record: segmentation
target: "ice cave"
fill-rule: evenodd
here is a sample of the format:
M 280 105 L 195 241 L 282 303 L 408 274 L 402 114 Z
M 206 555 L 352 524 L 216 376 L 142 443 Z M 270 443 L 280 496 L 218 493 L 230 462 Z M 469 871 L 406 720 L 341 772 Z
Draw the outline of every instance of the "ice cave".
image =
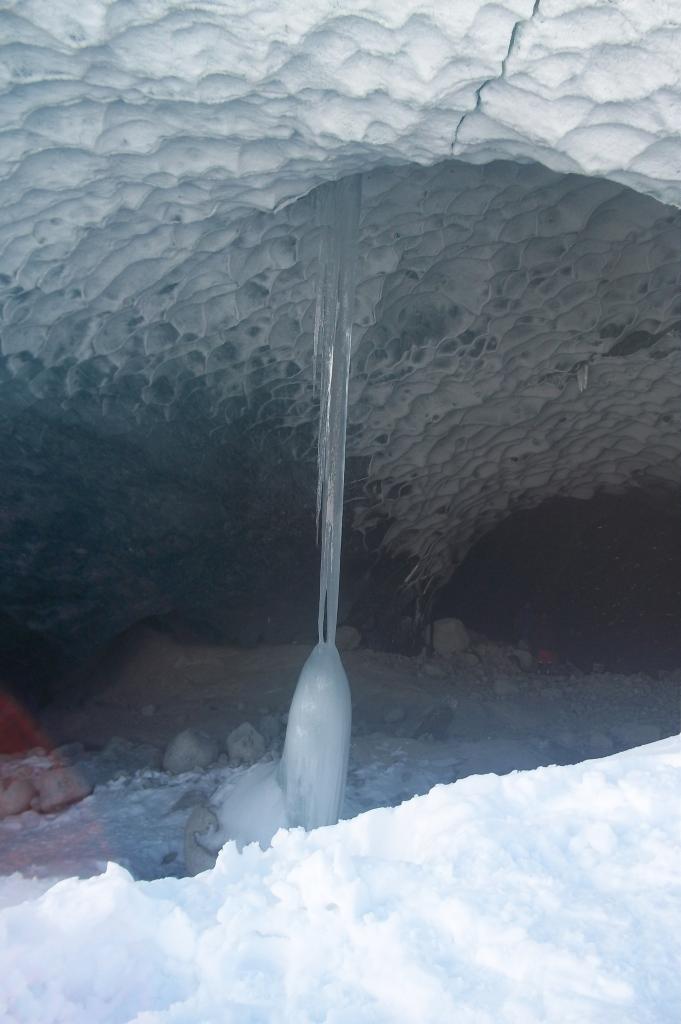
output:
M 10 1024 L 563 1024 L 675 1024 L 681 1014 L 681 896 L 681 5 L 675 0 L 154 0 L 6 0 L 0 15 L 0 1021 Z

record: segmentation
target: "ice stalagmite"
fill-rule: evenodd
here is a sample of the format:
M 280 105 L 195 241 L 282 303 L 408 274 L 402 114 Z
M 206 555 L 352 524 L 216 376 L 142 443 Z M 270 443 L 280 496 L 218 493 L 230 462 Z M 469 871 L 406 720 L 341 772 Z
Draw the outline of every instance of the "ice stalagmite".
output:
M 337 822 L 341 810 L 347 770 L 351 715 L 350 690 L 335 643 L 340 567 L 348 390 L 354 305 L 357 235 L 361 197 L 361 178 L 354 176 L 323 187 L 316 198 L 321 235 L 314 345 L 315 371 L 321 363 L 321 378 L 317 507 L 321 538 L 320 591 L 318 621 L 319 641 L 303 668 L 292 701 L 279 777 L 290 824 L 311 828 Z
M 361 195 L 361 177 L 355 176 L 320 187 L 315 201 L 320 233 L 320 248 L 314 340 L 315 379 L 321 377 L 317 509 L 321 543 L 320 588 L 318 625 L 319 640 L 302 669 L 291 704 L 282 759 L 278 764 L 259 763 L 233 787 L 229 782 L 215 793 L 208 804 L 196 807 L 186 826 L 185 857 L 188 870 L 195 872 L 210 866 L 225 840 L 235 839 L 240 847 L 255 840 L 265 847 L 279 827 L 302 826 L 308 829 L 337 822 L 342 806 L 347 772 L 352 704 L 348 682 L 335 643 L 339 586 L 348 390 L 354 305 L 357 240 Z

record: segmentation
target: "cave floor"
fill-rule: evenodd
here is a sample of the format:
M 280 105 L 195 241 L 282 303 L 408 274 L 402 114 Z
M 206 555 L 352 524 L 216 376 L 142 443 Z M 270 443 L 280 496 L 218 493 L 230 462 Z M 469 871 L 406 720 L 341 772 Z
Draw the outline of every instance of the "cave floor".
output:
M 299 645 L 242 649 L 182 644 L 144 627 L 136 629 L 60 701 L 52 704 L 39 723 L 44 749 L 20 758 L 0 757 L 0 775 L 30 775 L 56 762 L 71 767 L 95 787 L 91 796 L 56 814 L 39 814 L 31 810 L 0 822 L 0 875 L 18 871 L 24 876 L 44 879 L 97 873 L 112 859 L 142 878 L 184 874 L 182 829 L 191 807 L 211 794 L 231 774 L 236 779 L 247 768 L 230 766 L 225 755 L 211 768 L 174 776 L 160 770 L 160 751 L 173 736 L 189 726 L 209 732 L 223 745 L 229 732 L 246 720 L 268 735 L 269 757 L 279 751 L 292 690 L 309 649 Z M 681 670 L 652 676 L 578 672 L 566 666 L 522 671 L 512 650 L 480 639 L 470 652 L 448 659 L 425 657 L 412 658 L 360 649 L 342 653 L 353 694 L 353 733 L 344 818 L 380 805 L 395 805 L 436 785 L 477 774 L 507 772 L 597 758 L 680 732 L 681 726 Z

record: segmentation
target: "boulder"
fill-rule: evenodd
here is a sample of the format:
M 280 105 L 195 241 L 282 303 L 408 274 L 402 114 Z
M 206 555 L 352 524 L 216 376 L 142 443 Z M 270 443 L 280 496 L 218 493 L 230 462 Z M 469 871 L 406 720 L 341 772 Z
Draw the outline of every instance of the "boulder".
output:
M 49 813 L 60 809 L 83 799 L 91 793 L 93 788 L 90 782 L 82 777 L 79 772 L 67 767 L 57 767 L 43 772 L 34 777 L 34 783 L 37 790 L 37 809 L 44 813 Z
M 185 826 L 184 843 L 184 850 L 185 866 L 188 874 L 193 875 L 214 868 L 216 856 L 201 843 L 202 838 L 215 835 L 218 830 L 218 820 L 214 812 L 206 804 L 202 803 L 194 807 Z
M 9 778 L 0 780 L 0 820 L 6 817 L 19 814 L 29 809 L 36 792 L 32 782 L 25 778 Z
M 177 774 L 207 767 L 217 759 L 219 751 L 218 742 L 202 731 L 191 729 L 186 729 L 175 736 L 168 745 L 163 756 L 163 767 L 165 771 Z
M 230 762 L 234 765 L 252 765 L 264 756 L 266 749 L 266 742 L 262 735 L 249 723 L 245 722 L 230 733 L 227 739 L 226 747 Z
M 470 639 L 467 629 L 459 619 L 453 618 L 438 619 L 433 623 L 432 632 L 432 645 L 435 652 L 445 657 L 461 653 L 467 650 L 470 644 Z

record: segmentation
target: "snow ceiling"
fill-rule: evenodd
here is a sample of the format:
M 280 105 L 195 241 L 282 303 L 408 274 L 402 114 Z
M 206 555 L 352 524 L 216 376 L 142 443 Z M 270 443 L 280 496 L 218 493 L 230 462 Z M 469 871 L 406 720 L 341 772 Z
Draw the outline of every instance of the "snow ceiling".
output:
M 54 579 L 62 570 L 38 562 L 41 537 L 92 497 L 84 436 L 184 453 L 196 483 L 204 450 L 247 422 L 264 422 L 292 453 L 316 415 L 311 388 L 312 329 L 318 250 L 312 189 L 348 173 L 364 173 L 349 449 L 366 460 L 366 489 L 353 514 L 359 528 L 388 516 L 387 545 L 418 556 L 416 577 L 444 576 L 475 538 L 513 509 L 557 494 L 587 496 L 598 489 L 677 485 L 681 477 L 681 15 L 678 0 L 337 1 L 10 0 L 0 12 L 2 93 L 0 100 L 0 390 L 5 475 L 19 482 L 6 507 L 38 530 L 21 555 L 20 573 Z M 60 460 L 69 465 L 62 504 L 51 504 L 35 482 Z M 126 530 L 115 502 L 134 487 L 121 481 L 98 512 L 100 527 Z M 201 486 L 217 478 L 216 462 L 208 460 Z

